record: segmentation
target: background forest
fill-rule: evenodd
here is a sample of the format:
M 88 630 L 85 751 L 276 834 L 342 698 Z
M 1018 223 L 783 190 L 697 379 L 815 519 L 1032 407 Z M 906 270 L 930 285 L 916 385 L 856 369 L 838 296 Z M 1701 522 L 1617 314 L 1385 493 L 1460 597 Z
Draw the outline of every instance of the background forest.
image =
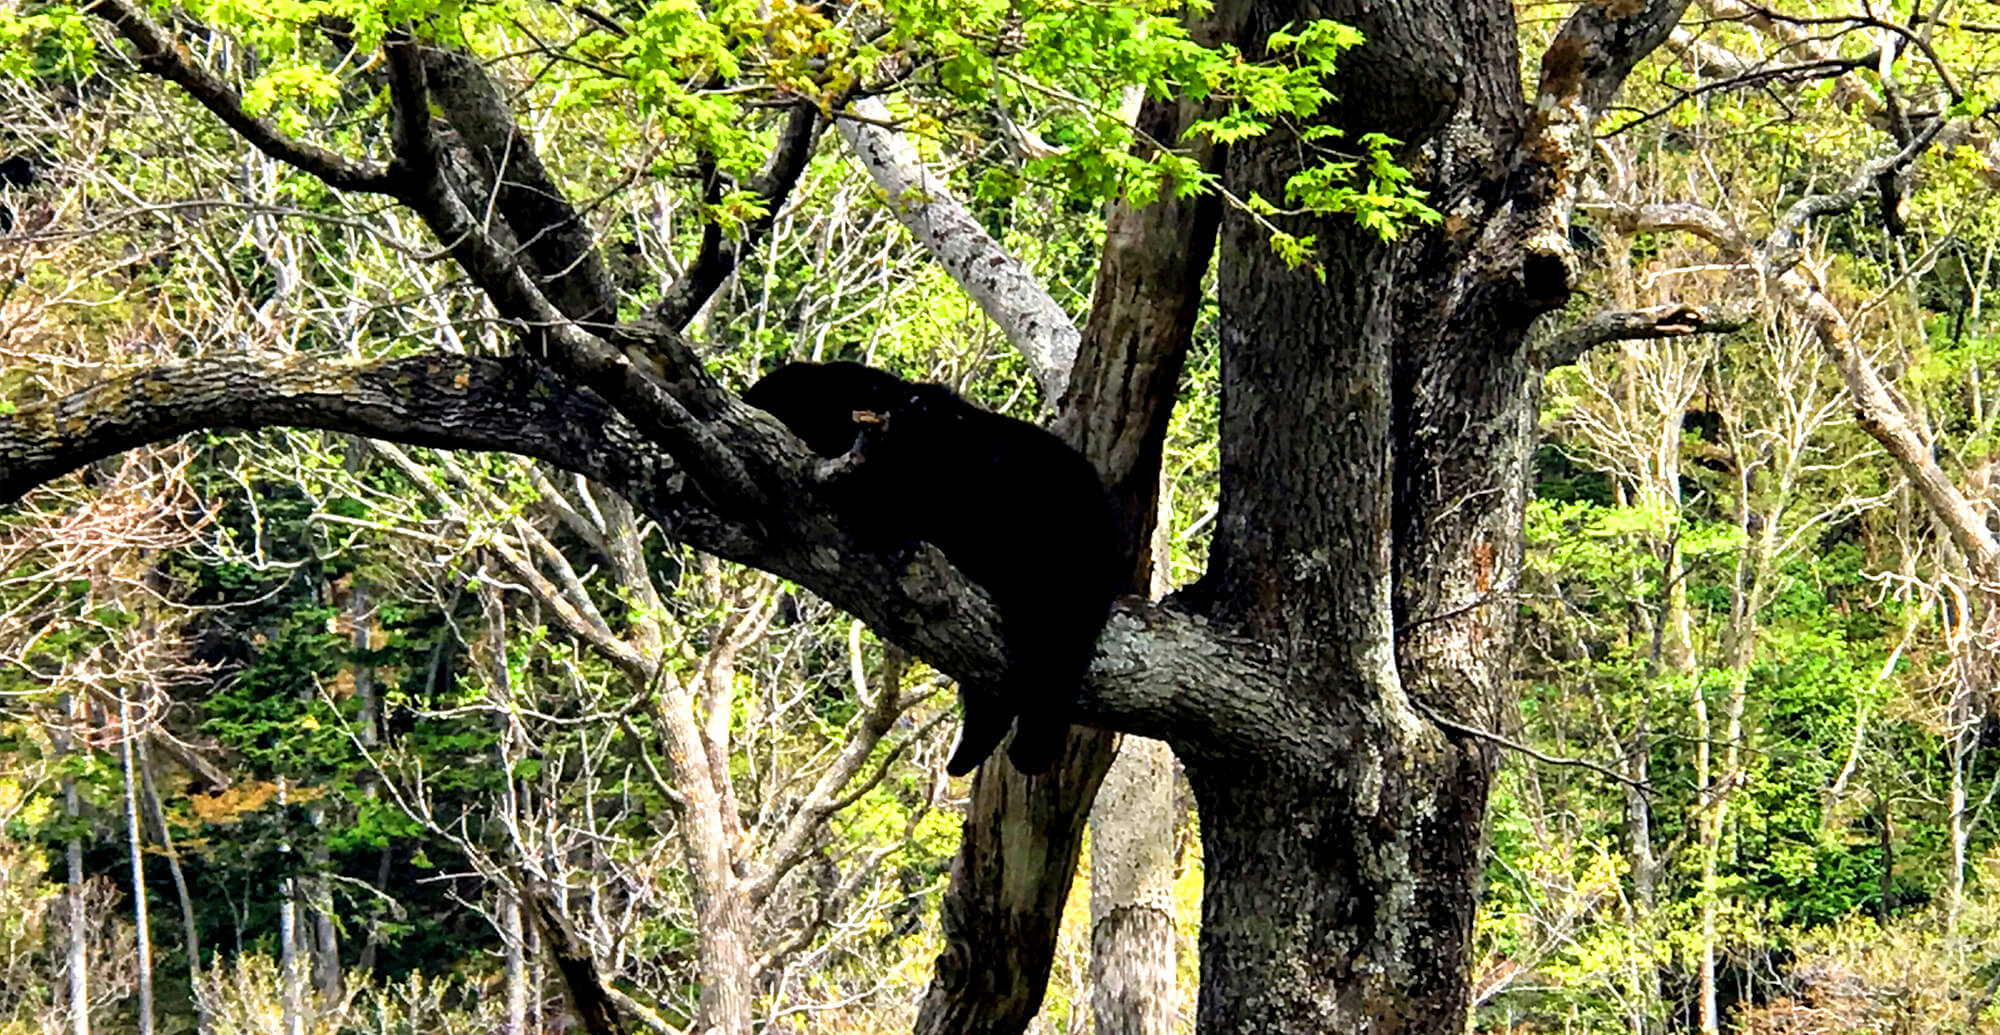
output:
M 957 722 L 949 681 L 795 585 L 672 543 L 616 493 L 518 456 L 438 452 L 325 432 L 204 433 L 100 462 L 0 512 L 0 1032 L 557 1032 L 572 1024 L 548 948 L 593 959 L 620 1008 L 657 1033 L 686 1029 L 703 985 L 686 842 L 713 835 L 746 879 L 756 1020 L 773 1032 L 907 1032 L 939 947 L 937 911 L 967 790 L 942 772 Z M 1489 1032 L 1896 1032 L 2000 1030 L 2000 735 L 1983 593 L 1964 554 L 1868 433 L 1810 314 L 1778 304 L 1709 240 L 1621 216 L 1651 202 L 1697 201 L 1737 226 L 1769 228 L 1796 198 L 1843 180 L 1948 85 L 1974 129 L 1937 143 L 1911 176 L 1807 233 L 1802 258 L 1937 459 L 1990 524 L 2000 484 L 1999 4 L 1745 3 L 1707 0 L 1633 76 L 1600 134 L 1571 234 L 1586 274 L 1558 329 L 1605 308 L 1698 307 L 1700 331 L 1596 346 L 1550 376 L 1518 600 L 1520 714 L 1506 717 L 1475 966 L 1472 1029 Z M 1051 412 L 1032 365 L 901 219 L 901 198 L 858 158 L 882 133 L 1072 318 L 1087 306 L 1108 198 L 1140 190 L 1124 162 L 1139 81 L 1181 56 L 1132 28 L 1174 7 L 863 5 L 929 48 L 891 112 L 809 137 L 787 190 L 760 190 L 793 129 L 782 107 L 706 87 L 690 69 L 752 68 L 773 82 L 824 82 L 831 7 L 788 3 L 576 7 L 507 0 L 479 20 L 477 45 L 602 241 L 634 306 L 721 269 L 686 334 L 732 389 L 787 359 L 860 359 L 1033 421 Z M 5 0 L 0 13 L 0 413 L 61 395 L 108 372 L 204 350 L 384 356 L 422 346 L 492 353 L 504 331 L 409 215 L 286 169 L 141 72 L 99 21 L 64 8 Z M 220 1 L 180 9 L 209 46 L 199 57 L 278 125 L 336 133 L 374 89 L 342 41 L 382 30 L 372 4 L 279 13 Z M 1218 349 L 1203 319 L 1167 436 L 1157 591 L 1200 576 L 1216 511 Z M 1167 1023 L 1190 1026 L 1202 869 L 1185 790 L 1145 851 L 1166 876 L 1148 890 L 1182 951 Z M 1093 1031 L 1092 878 L 1088 863 L 1075 884 L 1038 1033 Z M 1359 195 L 1323 199 L 1388 232 L 1428 215 L 1385 159 Z M 682 726 L 714 757 L 713 810 L 691 810 L 665 753 Z M 1570 4 L 1516 3 L 1525 54 L 1540 54 Z M 1310 265 L 1311 241 L 1272 240 Z

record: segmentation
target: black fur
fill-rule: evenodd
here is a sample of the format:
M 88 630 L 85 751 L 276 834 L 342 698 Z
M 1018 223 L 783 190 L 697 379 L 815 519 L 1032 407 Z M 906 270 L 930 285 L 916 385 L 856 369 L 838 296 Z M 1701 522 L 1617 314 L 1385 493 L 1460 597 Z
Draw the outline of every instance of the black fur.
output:
M 13 155 L 0 160 L 0 188 L 25 188 L 33 186 L 40 177 L 40 170 L 35 161 L 26 155 Z
M 1007 671 L 998 687 L 962 689 L 964 729 L 946 769 L 957 776 L 973 770 L 1016 726 L 1008 757 L 1022 773 L 1043 773 L 1057 760 L 1065 743 L 1071 709 L 1116 592 L 1114 534 L 1109 500 L 1092 465 L 1062 440 L 1035 425 L 980 409 L 939 384 L 915 384 L 857 363 L 791 364 L 775 369 L 744 394 L 744 400 L 775 415 L 817 454 L 854 460 L 829 487 L 836 508 L 871 549 L 930 542 L 967 577 L 991 594 L 1000 616 L 1007 654 Z M 856 411 L 874 414 L 880 423 L 856 422 Z

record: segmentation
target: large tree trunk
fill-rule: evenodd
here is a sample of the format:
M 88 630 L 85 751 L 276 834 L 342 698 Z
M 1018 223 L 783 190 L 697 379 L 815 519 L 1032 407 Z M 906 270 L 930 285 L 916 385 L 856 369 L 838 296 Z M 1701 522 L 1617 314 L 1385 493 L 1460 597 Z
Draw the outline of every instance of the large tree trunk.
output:
M 1117 749 L 1111 732 L 1075 727 L 1061 765 L 1043 777 L 1027 779 L 1007 765 L 990 762 L 976 774 L 959 854 L 940 913 L 945 946 L 915 1029 L 921 1035 L 1012 1035 L 1026 1028 L 1040 1006 L 1088 814 Z M 1219 203 L 1211 196 L 1138 206 L 1115 205 L 1109 217 L 1091 310 L 1056 430 L 1094 463 L 1110 491 L 1132 592 L 1145 594 L 1151 583 L 1150 545 L 1158 513 L 1159 473 L 1167 427 L 1202 297 L 1201 287 L 1212 253 Z M 1174 140 L 1198 109 L 1171 100 L 1147 102 L 1138 121 L 1154 140 Z M 1212 168 L 1221 156 L 1202 151 L 1199 158 Z M 997 943 L 1010 948 L 996 957 L 988 948 Z
M 1573 259 L 1561 234 L 1570 161 L 1587 159 L 1588 127 L 1635 60 L 1666 34 L 1682 4 L 1583 5 L 1544 62 L 1544 102 L 1531 111 L 1521 92 L 1512 5 L 1432 0 L 1394 4 L 1250 0 L 1231 35 L 1254 57 L 1271 31 L 1316 16 L 1355 24 L 1369 42 L 1341 59 L 1330 120 L 1350 134 L 1379 131 L 1402 141 L 1443 221 L 1387 244 L 1343 218 L 1277 220 L 1282 230 L 1315 237 L 1325 276 L 1284 267 L 1259 220 L 1236 210 L 1225 215 L 1218 254 L 1222 357 L 1221 503 L 1207 575 L 1189 601 L 1223 629 L 1274 651 L 1270 744 L 1261 756 L 1177 742 L 1200 806 L 1206 874 L 1198 1032 L 1461 1032 L 1466 1023 L 1471 932 L 1480 883 L 1484 810 L 1498 755 L 1489 734 L 1511 700 L 1504 686 L 1540 365 L 1525 343 L 1532 322 L 1567 299 Z M 1282 129 L 1232 149 L 1224 181 L 1236 197 L 1282 198 L 1306 148 Z
M 1443 219 L 1386 244 L 1345 217 L 1268 216 L 1288 232 L 1313 237 L 1316 271 L 1286 269 L 1269 249 L 1269 224 L 1235 209 L 1220 234 L 1221 506 L 1204 583 L 1169 606 L 1120 605 L 1078 710 L 1088 722 L 1167 740 L 1186 763 L 1202 809 L 1207 868 L 1200 1032 L 1460 1032 L 1494 729 L 1511 701 L 1503 686 L 1540 357 L 1524 345 L 1530 323 L 1566 302 L 1574 267 L 1565 232 L 1595 121 L 1635 62 L 1665 38 L 1686 0 L 1578 4 L 1545 58 L 1535 104 L 1523 98 L 1512 3 L 1496 0 L 1228 0 L 1215 14 L 1218 36 L 1259 61 L 1272 31 L 1326 16 L 1358 26 L 1369 42 L 1342 58 L 1335 106 L 1315 117 L 1347 132 L 1391 135 Z M 174 79 L 238 133 L 340 189 L 386 192 L 416 211 L 507 321 L 533 329 L 526 361 L 432 354 L 331 368 L 315 359 L 225 358 L 166 364 L 0 420 L 0 499 L 108 453 L 185 429 L 298 423 L 455 448 L 498 448 L 548 459 L 621 489 L 677 540 L 796 579 L 961 680 L 990 678 L 1001 664 L 989 608 L 948 570 L 914 572 L 946 592 L 922 598 L 811 501 L 803 453 L 714 384 L 684 341 L 644 320 L 603 331 L 612 289 L 572 253 L 559 229 L 583 226 L 527 162 L 508 166 L 534 189 L 494 193 L 528 264 L 487 232 L 446 176 L 418 45 L 398 36 L 384 45 L 392 96 L 393 167 L 298 146 L 249 114 L 134 3 L 106 0 L 92 7 L 133 45 L 142 69 Z M 1087 809 L 1109 758 L 1109 733 L 1078 732 L 1059 772 L 1030 782 L 999 763 L 982 769 L 941 923 L 946 944 L 919 1031 L 1018 1033 L 1038 1007 Z M 1115 210 L 1061 429 L 1106 475 L 1137 571 L 1155 512 L 1161 442 L 1215 234 L 1212 200 Z M 722 815 L 699 734 L 677 706 L 666 738 L 683 776 L 705 977 L 699 1026 L 748 1031 L 749 912 L 734 887 Z M 1322 148 L 1289 122 L 1228 157 L 1223 178 L 1230 197 L 1291 206 L 1287 179 Z M 439 69 L 436 101 L 475 153 L 506 156 L 515 139 L 501 99 L 472 97 Z M 1187 113 L 1153 105 L 1170 141 Z M 651 349 L 661 360 L 653 376 L 624 357 Z M 591 984 L 588 955 L 555 954 Z
M 1402 757 L 1361 757 L 1323 771 L 1288 772 L 1236 762 L 1188 766 L 1201 810 L 1206 874 L 1201 941 L 1203 965 L 1196 1031 L 1218 1033 L 1463 1032 L 1466 1025 L 1468 945 L 1478 889 L 1482 824 L 1491 765 L 1485 754 L 1436 743 Z

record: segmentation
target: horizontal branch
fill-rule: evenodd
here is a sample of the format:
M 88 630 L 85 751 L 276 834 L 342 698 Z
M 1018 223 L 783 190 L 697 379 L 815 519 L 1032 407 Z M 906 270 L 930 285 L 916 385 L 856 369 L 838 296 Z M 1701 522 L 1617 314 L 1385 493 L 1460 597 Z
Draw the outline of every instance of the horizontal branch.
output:
M 1725 333 L 1739 330 L 1749 323 L 1749 315 L 1712 307 L 1671 304 L 1642 309 L 1600 312 L 1561 332 L 1543 348 L 1546 365 L 1551 369 L 1576 362 L 1582 355 L 1598 345 L 1615 341 L 1668 338 L 1703 333 Z
M 1745 235 L 1714 209 L 1696 203 L 1674 202 L 1631 205 L 1619 203 L 1589 202 L 1580 207 L 1607 220 L 1609 224 L 1628 236 L 1644 232 L 1683 232 L 1708 241 L 1732 261 L 1747 262 L 1752 260 L 1753 246 Z
M 997 621 L 988 598 L 928 548 L 909 560 L 864 553 L 819 502 L 810 474 L 817 462 L 773 420 L 739 403 L 712 424 L 725 446 L 784 490 L 751 521 L 718 512 L 673 457 L 602 400 L 531 358 L 427 354 L 375 361 L 322 361 L 306 356 L 231 356 L 158 364 L 105 380 L 54 401 L 30 405 L 0 419 L 0 506 L 83 465 L 144 445 L 207 429 L 314 428 L 442 449 L 506 452 L 542 460 L 611 487 L 660 524 L 663 534 L 695 548 L 792 579 L 953 677 L 977 684 L 994 684 L 1004 669 Z M 1302 748 L 1324 728 L 1273 692 L 1283 681 L 1260 668 L 1253 653 L 1215 636 L 1204 622 L 1174 608 L 1126 603 L 1103 637 L 1079 713 L 1085 722 L 1164 739 L 1196 752 L 1255 743 L 1265 752 Z

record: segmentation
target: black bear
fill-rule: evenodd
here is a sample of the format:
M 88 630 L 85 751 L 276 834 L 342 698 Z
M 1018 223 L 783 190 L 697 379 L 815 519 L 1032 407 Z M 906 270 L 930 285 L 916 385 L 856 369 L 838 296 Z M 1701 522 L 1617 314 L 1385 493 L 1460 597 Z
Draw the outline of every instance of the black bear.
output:
M 980 409 L 940 384 L 912 383 L 854 362 L 784 364 L 744 392 L 745 401 L 776 416 L 818 455 L 846 459 L 826 485 L 829 499 L 864 545 L 879 552 L 927 541 L 993 598 L 1001 620 L 1008 667 L 999 686 L 960 689 L 964 718 L 960 740 L 947 764 L 948 773 L 961 776 L 976 767 L 1016 726 L 1008 757 L 1022 773 L 1044 773 L 1062 753 L 1070 713 L 1117 590 L 1113 520 L 1107 495 L 1092 465 L 1061 439 L 1032 424 Z
M 12 188 L 31 188 L 39 178 L 39 168 L 33 160 L 25 155 L 13 155 L 0 160 L 0 193 Z M 16 222 L 16 215 L 13 207 L 4 200 L 0 200 L 0 236 L 12 232 Z

